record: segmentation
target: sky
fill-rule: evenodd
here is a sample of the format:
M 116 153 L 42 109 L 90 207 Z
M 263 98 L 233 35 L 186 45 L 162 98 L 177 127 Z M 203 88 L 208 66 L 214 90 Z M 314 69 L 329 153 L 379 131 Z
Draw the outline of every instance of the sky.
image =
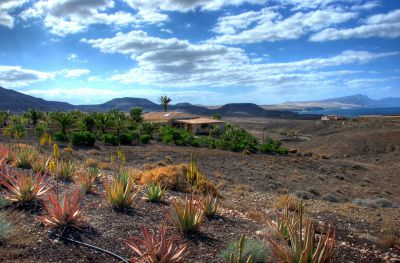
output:
M 214 105 L 236 102 L 250 102 L 264 105 L 292 101 L 307 101 L 362 93 L 376 99 L 387 97 L 400 97 L 400 1 L 395 0 L 48 0 L 0 0 L 0 86 L 44 99 L 68 102 L 74 104 L 96 104 L 120 97 L 139 97 L 157 101 L 158 96 L 167 95 L 172 98 L 173 103 L 188 102 L 195 104 Z

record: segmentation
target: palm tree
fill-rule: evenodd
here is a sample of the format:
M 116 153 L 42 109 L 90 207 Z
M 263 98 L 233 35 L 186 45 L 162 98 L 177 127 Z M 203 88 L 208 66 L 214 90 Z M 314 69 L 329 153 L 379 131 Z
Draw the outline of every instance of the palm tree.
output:
M 30 109 L 30 110 L 26 112 L 26 117 L 31 120 L 33 126 L 36 127 L 36 123 L 37 124 L 39 119 L 42 117 L 42 113 L 39 111 L 35 109 Z
M 102 134 L 104 134 L 106 133 L 106 129 L 111 127 L 113 123 L 113 121 L 110 115 L 111 114 L 101 113 L 95 113 L 94 115 L 95 123 L 98 129 L 101 130 Z
M 66 133 L 68 128 L 76 122 L 71 113 L 65 112 L 57 111 L 50 114 L 50 118 L 58 125 L 61 130 L 61 132 L 66 138 Z
M 6 124 L 7 119 L 10 117 L 10 112 L 8 111 L 0 111 L 0 127 L 5 126 Z
M 159 101 L 165 112 L 167 112 L 168 108 L 168 104 L 173 100 L 167 96 L 161 96 L 159 99 Z

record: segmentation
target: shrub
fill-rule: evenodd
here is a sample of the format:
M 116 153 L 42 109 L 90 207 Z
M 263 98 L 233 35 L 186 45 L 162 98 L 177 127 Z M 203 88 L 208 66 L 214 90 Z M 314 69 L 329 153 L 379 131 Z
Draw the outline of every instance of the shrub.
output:
M 113 145 L 115 145 L 113 146 L 118 145 L 118 137 L 117 139 L 116 135 L 112 134 L 104 134 L 103 137 L 103 142 L 106 144 Z
M 138 182 L 142 185 L 146 185 L 150 183 L 161 183 L 166 189 L 183 192 L 189 192 L 189 185 L 186 179 L 186 175 L 187 167 L 186 165 L 181 164 L 179 165 L 170 165 L 154 167 L 152 166 L 147 169 L 142 171 L 138 173 Z M 198 182 L 195 190 L 198 192 L 207 194 L 209 193 L 219 197 L 219 193 L 216 187 L 209 179 L 202 175 L 201 178 Z
M 385 198 L 378 198 L 374 200 L 374 203 L 378 206 L 386 208 L 391 207 L 393 207 L 393 202 Z
M 297 198 L 305 200 L 311 199 L 312 197 L 312 196 L 309 192 L 305 191 L 296 191 L 294 194 Z
M 106 193 L 106 196 L 107 200 L 111 206 L 115 209 L 120 210 L 130 208 L 133 204 L 135 196 L 137 195 L 140 190 L 140 189 L 135 193 L 132 192 L 132 183 L 129 179 L 127 184 L 125 185 L 122 179 L 115 178 L 110 184 L 106 184 L 104 185 Z
M 1 243 L 1 242 L 4 238 L 11 230 L 12 226 L 3 216 L 4 215 L 0 215 L 0 245 Z
M 36 176 L 32 175 L 28 175 L 28 173 L 18 172 L 14 175 L 9 174 L 11 173 L 6 173 L 0 172 L 0 182 L 6 189 L 4 193 L 5 198 L 13 202 L 30 202 L 34 201 L 45 194 L 50 188 L 47 188 L 47 185 L 44 183 L 45 175 L 36 174 Z
M 170 202 L 172 207 L 169 211 L 167 216 L 171 223 L 175 226 L 180 229 L 181 232 L 186 233 L 196 232 L 199 231 L 205 212 L 203 208 L 203 204 L 193 199 L 186 198 L 186 201 L 179 200 L 175 201 L 170 199 Z
M 251 134 L 245 130 L 241 128 L 231 125 L 227 125 L 224 132 L 215 142 L 215 147 L 224 150 L 236 151 L 251 150 L 256 150 L 257 148 L 258 140 Z
M 356 198 L 354 199 L 353 199 L 352 203 L 355 205 L 366 207 L 375 207 L 375 205 L 371 200 Z
M 52 136 L 54 141 L 61 142 L 65 142 L 69 139 L 61 132 L 54 132 Z
M 202 199 L 202 204 L 203 202 L 204 208 L 205 216 L 209 218 L 211 218 L 215 216 L 217 212 L 219 206 L 219 202 L 218 198 L 214 197 L 210 194 L 208 195 Z
M 287 154 L 288 152 L 289 151 L 285 148 L 281 147 L 281 143 L 282 142 L 271 139 L 268 139 L 267 142 L 263 143 L 258 146 L 259 151 L 263 153 L 270 153 Z
M 132 141 L 135 142 L 139 142 L 140 138 L 140 136 L 139 132 L 135 131 L 131 131 L 133 132 L 130 132 L 131 138 L 132 136 Z
M 160 129 L 163 143 L 168 144 L 174 144 L 179 146 L 186 145 L 190 145 L 194 138 L 194 136 L 189 132 L 187 130 L 175 128 L 170 126 L 162 126 Z
M 149 143 L 149 142 L 151 138 L 151 136 L 147 134 L 143 134 L 145 135 L 140 136 L 140 143 L 145 144 Z
M 96 139 L 95 135 L 92 133 L 88 131 L 85 131 L 81 132 L 73 132 L 71 135 L 71 143 L 75 146 L 88 146 L 93 147 L 95 143 Z
M 154 132 L 156 130 L 156 126 L 152 123 L 148 122 L 143 122 L 141 126 L 141 130 L 142 134 L 147 134 L 151 136 Z
M 221 254 L 222 258 L 227 262 L 242 262 L 263 263 L 267 261 L 268 250 L 263 242 L 253 239 L 247 239 L 242 236 L 240 240 L 231 242 L 225 250 Z M 247 260 L 250 258 L 250 261 Z
M 76 166 L 74 162 L 72 161 L 62 161 L 62 160 L 58 162 L 56 166 L 55 179 L 66 180 L 71 180 L 73 177 L 76 171 Z
M 165 192 L 162 187 L 160 183 L 149 183 L 147 186 L 146 196 L 146 200 L 150 201 L 151 202 L 159 202 L 163 196 Z
M 322 200 L 324 200 L 330 202 L 337 202 L 339 201 L 337 197 L 335 195 L 329 194 L 324 195 L 322 196 Z
M 132 135 L 128 133 L 123 133 L 118 136 L 118 142 L 122 145 L 131 145 L 132 143 L 132 139 L 133 141 Z
M 40 123 L 36 125 L 34 129 L 34 135 L 36 138 L 40 138 L 42 136 L 47 133 L 48 129 L 48 127 L 46 123 Z
M 81 197 L 80 190 L 76 190 L 73 194 L 65 194 L 62 203 L 58 201 L 54 193 L 50 193 L 48 196 L 48 200 L 50 204 L 43 200 L 44 207 L 49 216 L 40 216 L 39 219 L 47 228 L 61 228 L 74 227 L 80 229 L 85 226 L 80 211 L 80 203 Z
M 127 245 L 139 255 L 139 258 L 132 258 L 131 262 L 157 263 L 163 262 L 168 263 L 178 263 L 183 262 L 182 256 L 185 251 L 187 247 L 187 244 L 181 244 L 180 241 L 176 243 L 173 235 L 168 240 L 166 234 L 166 227 L 164 224 L 159 232 L 158 236 L 151 234 L 148 229 L 142 226 L 141 229 L 142 230 L 144 239 L 142 240 L 135 237 L 131 237 L 131 240 L 126 241 Z

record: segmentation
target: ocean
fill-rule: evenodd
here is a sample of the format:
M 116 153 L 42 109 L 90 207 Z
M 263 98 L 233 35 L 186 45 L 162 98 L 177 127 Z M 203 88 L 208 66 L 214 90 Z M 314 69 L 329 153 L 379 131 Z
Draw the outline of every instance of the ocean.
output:
M 400 107 L 386 107 L 382 108 L 366 108 L 344 109 L 330 109 L 311 111 L 299 111 L 296 113 L 303 114 L 308 114 L 329 115 L 338 115 L 348 117 L 357 117 L 361 115 L 400 115 Z

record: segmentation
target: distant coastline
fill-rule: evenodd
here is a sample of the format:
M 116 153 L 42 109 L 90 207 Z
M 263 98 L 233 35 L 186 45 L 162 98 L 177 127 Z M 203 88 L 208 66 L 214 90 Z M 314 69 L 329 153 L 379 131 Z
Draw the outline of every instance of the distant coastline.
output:
M 339 115 L 347 117 L 356 117 L 364 115 L 400 115 L 400 107 L 381 107 L 377 108 L 363 108 L 341 109 L 326 109 L 322 110 L 302 111 L 296 111 L 297 113 L 302 114 L 328 115 Z

